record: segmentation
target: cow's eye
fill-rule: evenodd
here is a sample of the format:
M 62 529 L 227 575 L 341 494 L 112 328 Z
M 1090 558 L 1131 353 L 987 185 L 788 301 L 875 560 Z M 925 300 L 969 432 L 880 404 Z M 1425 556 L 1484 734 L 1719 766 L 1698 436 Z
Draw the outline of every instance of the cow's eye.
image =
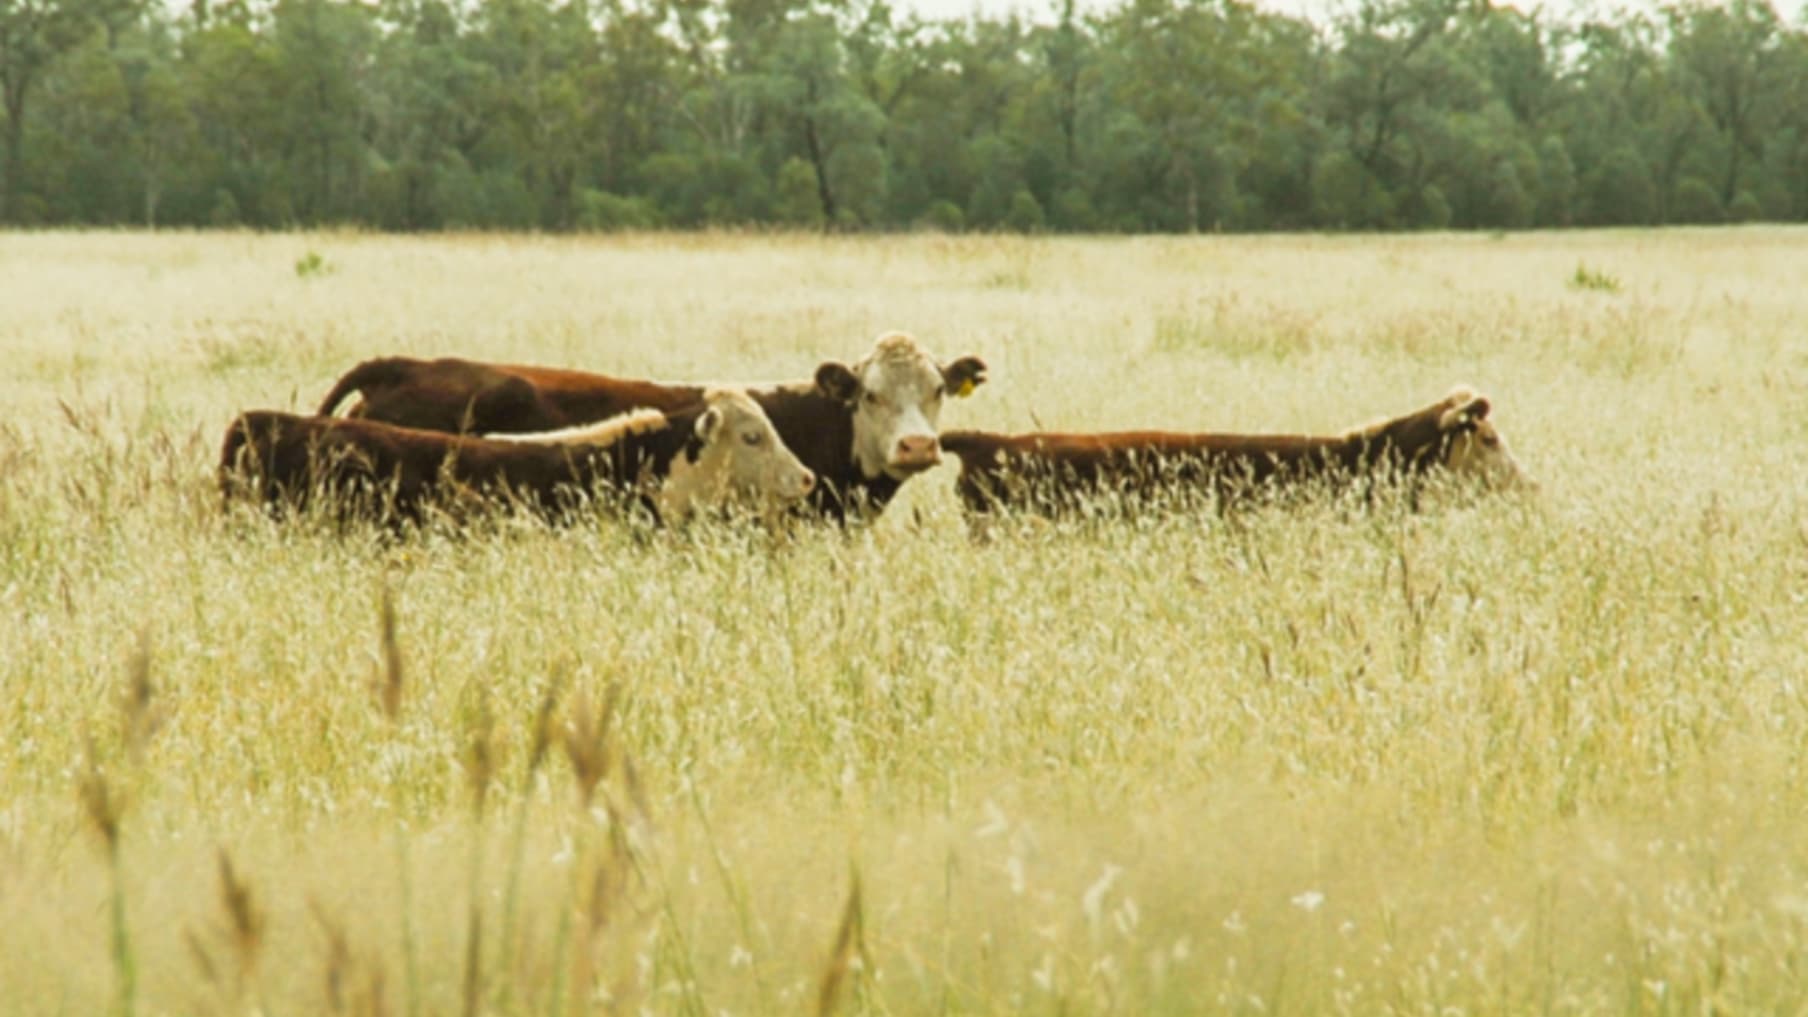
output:
M 1500 440 L 1498 436 L 1493 434 L 1483 434 L 1478 436 L 1483 446 L 1492 448 L 1496 447 L 1500 444 Z
M 757 447 L 763 443 L 764 437 L 761 433 L 755 432 L 750 432 L 743 435 L 743 441 L 746 445 Z
M 863 398 L 866 403 L 871 406 L 879 406 L 882 400 L 878 393 L 869 390 L 864 394 Z

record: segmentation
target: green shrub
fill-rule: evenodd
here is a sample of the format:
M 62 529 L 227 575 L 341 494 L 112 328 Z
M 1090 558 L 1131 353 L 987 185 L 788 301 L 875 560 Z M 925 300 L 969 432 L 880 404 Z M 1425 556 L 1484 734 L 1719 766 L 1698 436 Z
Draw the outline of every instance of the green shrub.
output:
M 1671 222 L 1696 224 L 1721 222 L 1725 217 L 1718 198 L 1711 187 L 1698 177 L 1689 177 L 1681 182 L 1677 190 L 1670 214 Z
M 965 227 L 965 214 L 959 206 L 950 201 L 943 199 L 931 203 L 919 220 L 919 224 L 925 228 L 947 232 L 961 232 Z
M 1013 194 L 1004 224 L 1013 231 L 1028 233 L 1039 232 L 1045 227 L 1045 216 L 1041 205 L 1027 188 L 1019 188 Z
M 1727 208 L 1725 219 L 1736 222 L 1755 222 L 1765 217 L 1760 201 L 1750 190 L 1739 191 Z
M 295 262 L 294 269 L 295 273 L 299 278 L 308 279 L 330 274 L 335 268 L 321 255 L 317 251 L 309 250 Z
M 606 191 L 586 188 L 579 192 L 577 222 L 579 229 L 606 232 L 650 229 L 659 225 L 657 210 L 643 198 L 622 196 Z
M 1584 263 L 1579 263 L 1570 281 L 1571 288 L 1617 293 L 1621 288 L 1621 283 L 1617 278 L 1603 271 L 1589 268 Z

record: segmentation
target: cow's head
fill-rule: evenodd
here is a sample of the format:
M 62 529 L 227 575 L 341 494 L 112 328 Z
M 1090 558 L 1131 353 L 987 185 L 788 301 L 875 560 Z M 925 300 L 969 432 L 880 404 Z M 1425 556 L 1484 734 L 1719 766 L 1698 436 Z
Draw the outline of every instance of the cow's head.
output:
M 764 410 L 743 390 L 735 388 L 711 388 L 704 393 L 704 409 L 695 418 L 690 439 L 683 453 L 675 459 L 657 501 L 661 515 L 667 519 L 679 519 L 702 507 L 732 503 L 760 509 L 802 498 L 814 488 L 816 477 L 784 444 Z
M 815 374 L 816 385 L 822 393 L 849 406 L 853 415 L 853 455 L 864 476 L 872 479 L 884 474 L 900 481 L 941 461 L 937 430 L 940 411 L 947 395 L 964 396 L 986 380 L 986 365 L 976 356 L 965 356 L 942 366 L 909 335 L 895 332 L 880 336 L 870 354 L 852 366 L 834 361 L 822 363 Z
M 1490 487 L 1501 489 L 1531 489 L 1537 487 L 1520 467 L 1499 431 L 1488 417 L 1491 407 L 1489 400 L 1466 386 L 1458 386 L 1441 404 L 1437 418 L 1443 462 L 1454 474 L 1479 480 Z

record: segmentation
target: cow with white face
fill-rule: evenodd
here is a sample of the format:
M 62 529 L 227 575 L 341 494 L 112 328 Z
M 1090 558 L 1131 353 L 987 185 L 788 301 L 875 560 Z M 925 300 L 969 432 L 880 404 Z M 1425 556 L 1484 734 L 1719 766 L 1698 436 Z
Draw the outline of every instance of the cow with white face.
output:
M 852 455 L 862 474 L 871 480 L 883 476 L 900 482 L 941 462 L 937 423 L 947 395 L 965 396 L 985 380 L 986 365 L 978 357 L 966 356 L 945 365 L 938 364 L 910 335 L 895 331 L 881 336 L 868 356 L 851 366 L 829 361 L 819 366 L 815 378 L 818 390 L 846 404 L 852 412 Z
M 1444 463 L 1454 474 L 1475 480 L 1494 490 L 1536 490 L 1538 485 L 1524 472 L 1508 447 L 1504 437 L 1489 418 L 1490 401 L 1467 386 L 1459 386 L 1446 397 L 1438 421 L 1439 431 L 1448 438 L 1448 446 L 1444 451 Z
M 742 390 L 714 387 L 705 392 L 706 411 L 695 424 L 696 440 L 672 464 L 656 501 L 663 518 L 683 518 L 706 506 L 758 508 L 800 499 L 815 487 L 815 476 L 783 442 L 760 405 Z

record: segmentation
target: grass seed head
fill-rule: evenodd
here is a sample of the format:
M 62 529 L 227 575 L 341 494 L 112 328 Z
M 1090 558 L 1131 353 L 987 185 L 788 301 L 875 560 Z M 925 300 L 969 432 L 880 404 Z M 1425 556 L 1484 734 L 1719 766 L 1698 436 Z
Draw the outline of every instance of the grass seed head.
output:
M 120 833 L 120 822 L 125 806 L 123 795 L 117 792 L 100 760 L 91 736 L 86 746 L 84 771 L 78 783 L 78 793 L 88 819 L 101 838 L 109 854 L 117 853 Z
M 530 782 L 544 761 L 552 741 L 554 730 L 554 723 L 561 682 L 556 675 L 545 687 L 530 732 L 530 746 L 524 780 Z
M 469 722 L 463 763 L 472 798 L 472 807 L 479 820 L 484 814 L 488 792 L 496 770 L 496 744 L 494 719 L 487 694 L 480 698 L 474 715 Z
M 383 674 L 376 688 L 378 704 L 385 718 L 393 722 L 399 720 L 404 686 L 404 670 L 396 634 L 396 613 L 393 594 L 386 582 L 380 589 L 380 643 L 384 666 Z
M 141 762 L 150 742 L 161 728 L 164 720 L 163 709 L 151 679 L 151 654 L 148 630 L 141 631 L 137 646 L 128 664 L 127 682 L 121 701 L 124 741 L 130 758 L 135 762 Z
M 242 976 L 255 968 L 264 938 L 266 920 L 248 885 L 237 873 L 226 849 L 221 847 L 218 857 L 221 903 L 226 916 L 229 933 Z
M 853 872 L 850 890 L 834 942 L 819 985 L 817 1012 L 820 1017 L 827 1017 L 834 1012 L 840 996 L 841 985 L 854 970 L 856 960 L 864 957 L 863 914 L 860 877 L 857 869 Z
M 601 707 L 593 712 L 588 708 L 587 697 L 579 700 L 574 709 L 574 714 L 566 726 L 564 745 L 572 766 L 581 804 L 587 810 L 591 806 L 597 786 L 608 774 L 610 768 L 611 746 L 610 732 L 620 692 L 620 684 L 611 681 Z

